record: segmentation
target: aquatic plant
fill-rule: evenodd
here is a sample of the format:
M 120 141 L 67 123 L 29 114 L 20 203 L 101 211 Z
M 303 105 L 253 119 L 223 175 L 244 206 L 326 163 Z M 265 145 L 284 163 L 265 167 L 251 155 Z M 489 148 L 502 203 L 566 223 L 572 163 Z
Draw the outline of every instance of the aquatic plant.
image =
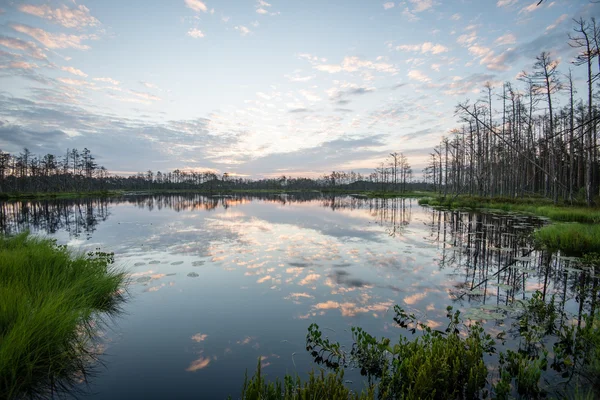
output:
M 82 255 L 73 254 L 52 240 L 32 237 L 25 233 L 16 236 L 0 238 L 0 341 L 0 398 L 40 397 L 47 398 L 51 393 L 66 390 L 85 378 L 90 363 L 95 357 L 95 333 L 105 317 L 116 312 L 123 297 L 120 291 L 126 275 L 111 266 L 114 260 L 113 255 L 97 251 Z
M 320 399 L 343 400 L 355 399 L 356 400 L 375 400 L 375 394 L 372 388 L 359 393 L 354 393 L 344 385 L 344 371 L 340 370 L 333 373 L 326 373 L 322 371 L 316 375 L 314 371 L 310 372 L 308 380 L 303 382 L 299 376 L 293 377 L 287 373 L 282 381 L 278 379 L 274 382 L 267 382 L 262 373 L 261 363 L 259 359 L 255 374 L 249 380 L 246 372 L 241 398 L 243 400 L 305 400 Z
M 538 246 L 554 252 L 560 251 L 568 255 L 574 255 L 578 256 L 600 250 L 600 224 L 562 223 L 556 223 L 540 228 L 535 232 L 534 237 Z

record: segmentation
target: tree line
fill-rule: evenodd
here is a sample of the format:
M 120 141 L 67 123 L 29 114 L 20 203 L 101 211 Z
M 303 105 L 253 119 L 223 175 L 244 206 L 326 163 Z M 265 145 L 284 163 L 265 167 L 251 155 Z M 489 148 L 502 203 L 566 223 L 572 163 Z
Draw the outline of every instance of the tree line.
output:
M 27 148 L 15 155 L 0 150 L 0 194 L 67 192 L 79 192 L 121 190 L 201 190 L 211 193 L 232 190 L 343 190 L 396 192 L 423 187 L 423 183 L 413 182 L 412 169 L 406 157 L 402 153 L 392 152 L 370 175 L 352 171 L 334 171 L 316 178 L 281 176 L 273 178 L 250 179 L 228 173 L 218 174 L 214 171 L 200 171 L 177 169 L 166 172 L 148 170 L 129 176 L 121 176 L 109 173 L 107 169 L 96 162 L 96 158 L 89 149 L 69 149 L 61 156 L 50 154 L 40 156 L 34 154 Z
M 597 102 L 600 94 L 594 90 L 600 76 L 600 26 L 593 17 L 589 21 L 582 18 L 574 21 L 575 26 L 568 38 L 568 44 L 579 52 L 572 62 L 572 66 L 586 68 L 586 97 L 577 99 L 571 66 L 565 71 L 559 71 L 557 59 L 547 52 L 541 52 L 536 58 L 531 71 L 521 71 L 517 83 L 507 81 L 498 89 L 488 82 L 483 87 L 484 97 L 472 103 L 468 101 L 457 104 L 456 111 L 462 125 L 443 138 L 430 155 L 428 166 L 423 171 L 426 181 L 437 191 L 445 195 L 467 194 L 490 197 L 499 196 L 511 197 L 542 196 L 551 199 L 557 204 L 560 200 L 567 202 L 584 201 L 590 206 L 596 202 L 600 186 L 600 162 L 598 154 L 598 124 L 600 115 Z M 556 106 L 559 95 L 568 100 L 561 108 Z

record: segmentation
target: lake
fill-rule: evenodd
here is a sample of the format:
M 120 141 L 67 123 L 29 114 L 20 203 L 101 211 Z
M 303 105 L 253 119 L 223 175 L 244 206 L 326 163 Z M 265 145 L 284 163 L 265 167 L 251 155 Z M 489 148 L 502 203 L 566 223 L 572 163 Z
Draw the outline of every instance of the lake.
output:
M 468 316 L 485 321 L 486 329 L 495 334 L 508 327 L 504 318 L 514 300 L 529 297 L 537 290 L 560 297 L 566 309 L 576 314 L 578 310 L 574 285 L 580 272 L 570 267 L 569 257 L 551 257 L 532 250 L 531 231 L 546 222 L 534 217 L 496 212 L 443 211 L 417 205 L 416 199 L 365 199 L 348 196 L 331 197 L 319 194 L 213 197 L 190 195 L 125 196 L 120 198 L 11 202 L 0 203 L 0 230 L 10 233 L 26 230 L 54 237 L 60 242 L 80 251 L 101 250 L 115 253 L 115 263 L 130 274 L 128 299 L 121 314 L 106 323 L 96 346 L 102 354 L 87 383 L 76 396 L 88 399 L 140 398 L 217 399 L 239 396 L 246 369 L 251 376 L 260 357 L 266 375 L 273 379 L 288 372 L 304 375 L 316 366 L 305 348 L 307 327 L 315 321 L 331 338 L 351 346 L 350 326 L 361 326 L 374 335 L 394 338 L 406 333 L 393 323 L 393 306 L 397 304 L 416 313 L 420 320 L 442 330 L 447 325 L 446 306 L 451 305 Z M 345 377 L 353 388 L 361 389 L 363 380 L 357 370 L 349 370 Z

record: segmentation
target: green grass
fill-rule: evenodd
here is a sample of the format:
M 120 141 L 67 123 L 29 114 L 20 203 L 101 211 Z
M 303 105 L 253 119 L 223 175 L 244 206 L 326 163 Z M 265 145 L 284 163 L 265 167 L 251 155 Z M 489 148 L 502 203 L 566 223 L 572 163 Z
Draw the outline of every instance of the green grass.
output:
M 554 221 L 565 222 L 600 223 L 600 209 L 562 205 L 554 206 L 549 200 L 538 198 L 513 199 L 507 198 L 496 198 L 492 199 L 477 197 L 459 196 L 455 198 L 449 197 L 445 199 L 438 197 L 427 197 L 419 200 L 420 205 L 438 206 L 452 208 L 493 209 L 502 210 L 508 212 L 524 212 L 540 216 L 546 217 Z
M 347 400 L 351 399 L 360 400 L 375 400 L 375 395 L 373 389 L 367 390 L 359 394 L 351 392 L 344 384 L 343 378 L 344 374 L 343 370 L 325 374 L 322 370 L 319 375 L 311 372 L 307 381 L 302 382 L 299 376 L 293 377 L 287 373 L 282 383 L 278 378 L 275 382 L 268 382 L 262 373 L 261 365 L 259 359 L 257 370 L 250 380 L 246 374 L 242 391 L 241 400 L 318 400 L 322 399 L 335 400 Z
M 539 228 L 534 234 L 535 239 L 538 246 L 543 247 L 551 251 L 560 251 L 567 255 L 572 255 L 579 256 L 590 253 L 596 252 L 600 252 L 600 224 L 564 223 L 556 223 Z
M 112 254 L 98 253 L 84 255 L 74 255 L 63 246 L 57 246 L 53 240 L 32 237 L 25 233 L 17 236 L 0 238 L 0 398 L 47 397 L 51 391 L 63 391 L 78 381 L 95 355 L 93 349 L 95 332 L 103 317 L 117 311 L 122 297 L 120 293 L 125 277 L 123 273 L 112 268 Z

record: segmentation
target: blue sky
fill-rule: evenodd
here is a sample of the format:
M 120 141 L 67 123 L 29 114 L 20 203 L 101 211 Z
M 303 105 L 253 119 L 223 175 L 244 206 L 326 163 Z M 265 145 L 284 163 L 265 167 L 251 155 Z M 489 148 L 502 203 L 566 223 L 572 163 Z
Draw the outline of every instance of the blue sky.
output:
M 35 153 L 64 153 L 67 148 L 89 148 L 109 171 L 123 174 L 146 170 L 209 169 L 254 177 L 288 175 L 316 176 L 335 169 L 369 171 L 393 151 L 404 152 L 417 172 L 425 166 L 428 153 L 458 122 L 452 111 L 458 101 L 480 99 L 484 82 L 491 82 L 500 93 L 503 80 L 514 81 L 520 70 L 531 70 L 535 56 L 545 49 L 561 62 L 559 69 L 566 73 L 575 52 L 567 44 L 573 18 L 599 16 L 600 5 L 584 0 L 548 0 L 536 7 L 537 0 L 387 1 L 355 0 L 308 1 L 258 0 L 158 0 L 22 1 L 0 0 L 0 150 L 18 152 L 25 146 Z M 575 76 L 583 94 L 584 70 L 575 67 Z

